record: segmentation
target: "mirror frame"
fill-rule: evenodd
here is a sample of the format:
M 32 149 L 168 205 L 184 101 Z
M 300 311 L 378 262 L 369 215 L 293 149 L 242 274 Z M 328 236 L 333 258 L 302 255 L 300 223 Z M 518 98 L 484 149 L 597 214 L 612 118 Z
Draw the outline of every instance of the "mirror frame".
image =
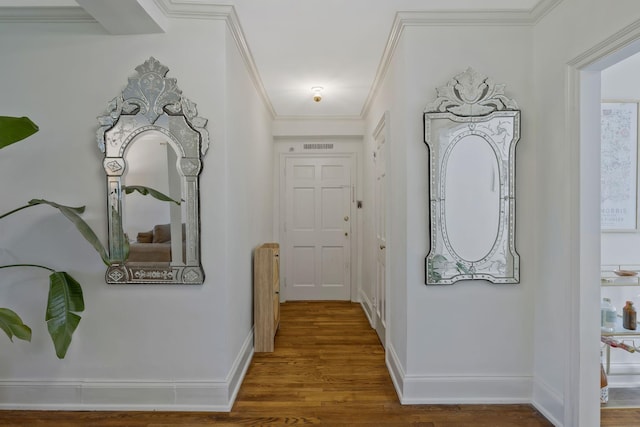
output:
M 429 155 L 429 194 L 430 212 L 429 216 L 430 246 L 425 262 L 425 281 L 426 285 L 451 284 L 461 280 L 484 280 L 494 283 L 520 283 L 519 256 L 515 248 L 515 147 L 520 138 L 520 111 L 515 101 L 504 96 L 504 85 L 497 85 L 489 78 L 468 67 L 465 72 L 458 74 L 444 86 L 437 88 L 437 99 L 427 106 L 424 113 L 424 141 L 427 146 Z M 470 261 L 460 256 L 448 238 L 445 202 L 448 158 L 455 145 L 470 134 L 478 136 L 487 143 L 496 157 L 500 182 L 498 225 L 495 241 L 488 252 L 481 259 Z M 449 130 L 453 134 L 443 141 L 440 134 L 436 135 L 435 128 Z M 496 118 L 504 118 L 498 129 L 491 129 L 489 123 Z
M 183 96 L 175 78 L 165 78 L 169 69 L 151 56 L 147 61 L 135 68 L 138 75 L 129 78 L 128 84 L 122 93 L 109 102 L 105 114 L 97 118 L 100 126 L 96 133 L 98 146 L 104 154 L 103 166 L 107 177 L 108 232 L 110 265 L 104 278 L 108 284 L 202 284 L 204 280 L 204 271 L 201 264 L 200 254 L 199 177 L 202 167 L 202 159 L 209 147 L 209 135 L 206 129 L 207 119 L 198 116 L 196 104 Z M 127 262 L 128 245 L 122 226 L 123 205 L 122 177 L 127 169 L 125 154 L 129 145 L 145 132 L 155 132 L 164 135 L 176 153 L 178 173 L 181 177 L 182 203 L 186 203 L 185 214 L 185 256 L 183 262 Z

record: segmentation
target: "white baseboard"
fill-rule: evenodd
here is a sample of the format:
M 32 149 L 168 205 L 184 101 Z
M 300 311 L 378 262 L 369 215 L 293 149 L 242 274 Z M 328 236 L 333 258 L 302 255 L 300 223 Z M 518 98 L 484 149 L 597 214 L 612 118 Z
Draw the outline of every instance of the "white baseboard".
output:
M 562 395 L 540 380 L 534 380 L 533 385 L 533 396 L 531 404 L 556 427 L 560 427 L 564 424 L 560 421 L 564 419 L 564 405 Z
M 395 389 L 399 399 L 401 403 L 405 403 L 403 400 L 403 380 L 405 376 L 405 372 L 403 367 L 391 342 L 388 342 L 386 350 L 385 361 Z
M 360 288 L 359 293 L 360 303 L 367 318 L 371 327 L 374 327 L 373 318 L 373 307 L 371 302 L 367 295 Z
M 403 404 L 518 404 L 531 402 L 532 378 L 527 376 L 426 376 L 406 375 L 403 381 Z
M 242 346 L 240 351 L 236 357 L 226 381 L 228 385 L 228 407 L 227 412 L 231 411 L 231 409 L 239 391 L 243 380 L 250 365 L 254 352 L 254 327 L 252 327 Z
M 226 379 L 221 381 L 154 381 L 142 380 L 121 381 L 99 380 L 0 380 L 0 409 L 57 410 L 113 410 L 136 411 L 198 411 L 227 412 L 231 409 L 253 354 L 253 331 L 251 331 L 242 346 Z
M 228 411 L 231 405 L 228 398 L 229 392 L 228 384 L 222 381 L 175 382 L 81 380 L 80 381 L 45 381 L 25 380 L 23 381 L 0 381 L 0 409 L 57 410 L 112 410 L 135 411 L 139 410 L 152 411 L 214 411 L 221 412 Z
M 502 376 L 498 377 L 488 376 L 429 376 L 407 375 L 393 347 L 389 345 L 387 349 L 386 363 L 394 386 L 402 404 L 476 404 L 519 403 L 531 403 L 532 394 L 532 378 L 528 376 Z

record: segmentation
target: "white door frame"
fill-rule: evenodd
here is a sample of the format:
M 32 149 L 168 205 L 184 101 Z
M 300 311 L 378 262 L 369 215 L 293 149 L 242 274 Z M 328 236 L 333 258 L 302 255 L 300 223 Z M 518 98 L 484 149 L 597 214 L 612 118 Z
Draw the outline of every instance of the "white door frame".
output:
M 598 365 L 599 357 L 598 347 L 592 344 L 599 341 L 598 313 L 599 301 L 599 281 L 594 281 L 600 274 L 599 173 L 597 181 L 589 171 L 600 170 L 599 120 L 593 120 L 600 113 L 600 71 L 635 53 L 640 52 L 640 25 L 636 22 L 623 29 L 605 41 L 567 63 L 567 122 L 570 156 L 570 232 L 572 245 L 570 267 L 568 322 L 568 350 L 566 354 L 564 425 L 599 425 L 600 415 L 598 388 L 599 373 L 591 368 Z
M 350 254 L 351 258 L 350 267 L 350 301 L 357 301 L 359 285 L 357 266 L 358 266 L 358 248 L 359 228 L 356 202 L 357 188 L 357 153 L 353 152 L 331 152 L 329 153 L 279 153 L 278 169 L 279 173 L 278 198 L 277 202 L 279 215 L 278 222 L 278 241 L 284 243 L 286 211 L 286 179 L 285 172 L 287 159 L 294 158 L 348 158 L 351 164 L 350 173 L 351 188 L 350 209 L 352 221 L 351 226 L 351 237 Z M 287 263 L 289 255 L 286 251 L 286 245 L 281 244 L 280 260 L 281 276 L 281 302 L 286 301 L 287 297 L 286 275 L 287 267 Z

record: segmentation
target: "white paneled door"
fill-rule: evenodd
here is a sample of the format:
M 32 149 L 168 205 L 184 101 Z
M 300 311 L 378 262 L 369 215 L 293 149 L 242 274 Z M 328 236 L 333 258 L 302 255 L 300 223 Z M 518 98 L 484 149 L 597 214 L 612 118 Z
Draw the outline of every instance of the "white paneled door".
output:
M 351 157 L 290 157 L 286 159 L 285 174 L 285 235 L 286 291 L 285 296 L 287 300 L 351 300 L 350 272 L 351 264 L 350 256 L 351 226 Z
M 382 345 L 386 347 L 385 341 L 387 310 L 387 287 L 386 278 L 387 274 L 386 269 L 387 243 L 386 198 L 387 181 L 386 160 L 386 119 L 379 126 L 374 136 L 376 141 L 375 164 L 375 185 L 374 210 L 376 237 L 376 280 L 374 296 L 374 326 L 378 335 Z

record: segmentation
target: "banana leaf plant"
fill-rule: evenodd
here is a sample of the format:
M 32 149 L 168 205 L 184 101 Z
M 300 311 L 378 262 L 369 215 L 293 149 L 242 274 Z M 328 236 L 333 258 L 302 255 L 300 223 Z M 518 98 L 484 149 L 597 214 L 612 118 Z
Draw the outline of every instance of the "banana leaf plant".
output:
M 38 131 L 38 126 L 29 119 L 25 117 L 20 118 L 0 116 L 0 149 L 23 139 L 33 134 Z M 5 308 L 0 308 L 0 327 L 8 336 L 12 340 L 14 336 L 23 340 L 30 341 L 32 332 L 30 328 L 24 324 L 20 317 L 12 310 Z
M 50 335 L 58 358 L 64 358 L 71 341 L 72 335 L 81 319 L 77 313 L 84 311 L 84 301 L 81 286 L 72 276 L 65 272 L 58 271 L 46 266 L 35 264 L 10 264 L 0 266 L 0 269 L 20 267 L 40 268 L 49 271 L 49 292 L 45 317 Z M 73 222 L 85 238 L 92 243 L 101 256 L 103 260 L 107 261 L 106 252 L 89 226 L 78 215 L 84 211 L 84 207 L 70 207 L 40 199 L 33 199 L 26 205 L 0 215 L 0 219 L 7 217 L 29 207 L 40 205 L 48 205 L 57 209 Z M 25 116 L 20 118 L 0 116 L 0 149 L 24 139 L 39 131 L 38 126 Z M 14 337 L 27 341 L 31 340 L 32 332 L 30 327 L 25 325 L 18 314 L 7 308 L 0 308 L 0 327 L 12 341 Z
M 72 340 L 72 336 L 81 319 L 79 313 L 83 312 L 85 307 L 82 288 L 79 282 L 66 272 L 60 272 L 46 266 L 34 264 L 11 264 L 0 265 L 0 269 L 23 267 L 39 268 L 49 271 L 49 291 L 45 319 L 58 358 L 64 358 Z M 0 219 L 4 218 L 27 208 L 43 205 L 49 206 L 56 209 L 74 224 L 76 228 L 86 240 L 90 243 L 107 266 L 111 265 L 111 261 L 106 250 L 93 230 L 80 216 L 85 210 L 85 206 L 75 207 L 67 206 L 43 199 L 32 199 L 25 205 L 0 215 Z M 37 132 L 38 128 L 31 120 L 25 117 L 20 118 L 0 116 L 0 149 L 19 141 Z M 0 327 L 13 342 L 13 337 L 27 341 L 31 340 L 32 331 L 15 312 L 7 308 L 0 308 Z M 143 195 L 148 195 L 162 201 L 171 202 L 180 205 L 180 201 L 175 200 L 152 188 L 141 186 L 122 186 L 125 194 L 137 192 Z M 125 259 L 128 251 L 125 246 Z

